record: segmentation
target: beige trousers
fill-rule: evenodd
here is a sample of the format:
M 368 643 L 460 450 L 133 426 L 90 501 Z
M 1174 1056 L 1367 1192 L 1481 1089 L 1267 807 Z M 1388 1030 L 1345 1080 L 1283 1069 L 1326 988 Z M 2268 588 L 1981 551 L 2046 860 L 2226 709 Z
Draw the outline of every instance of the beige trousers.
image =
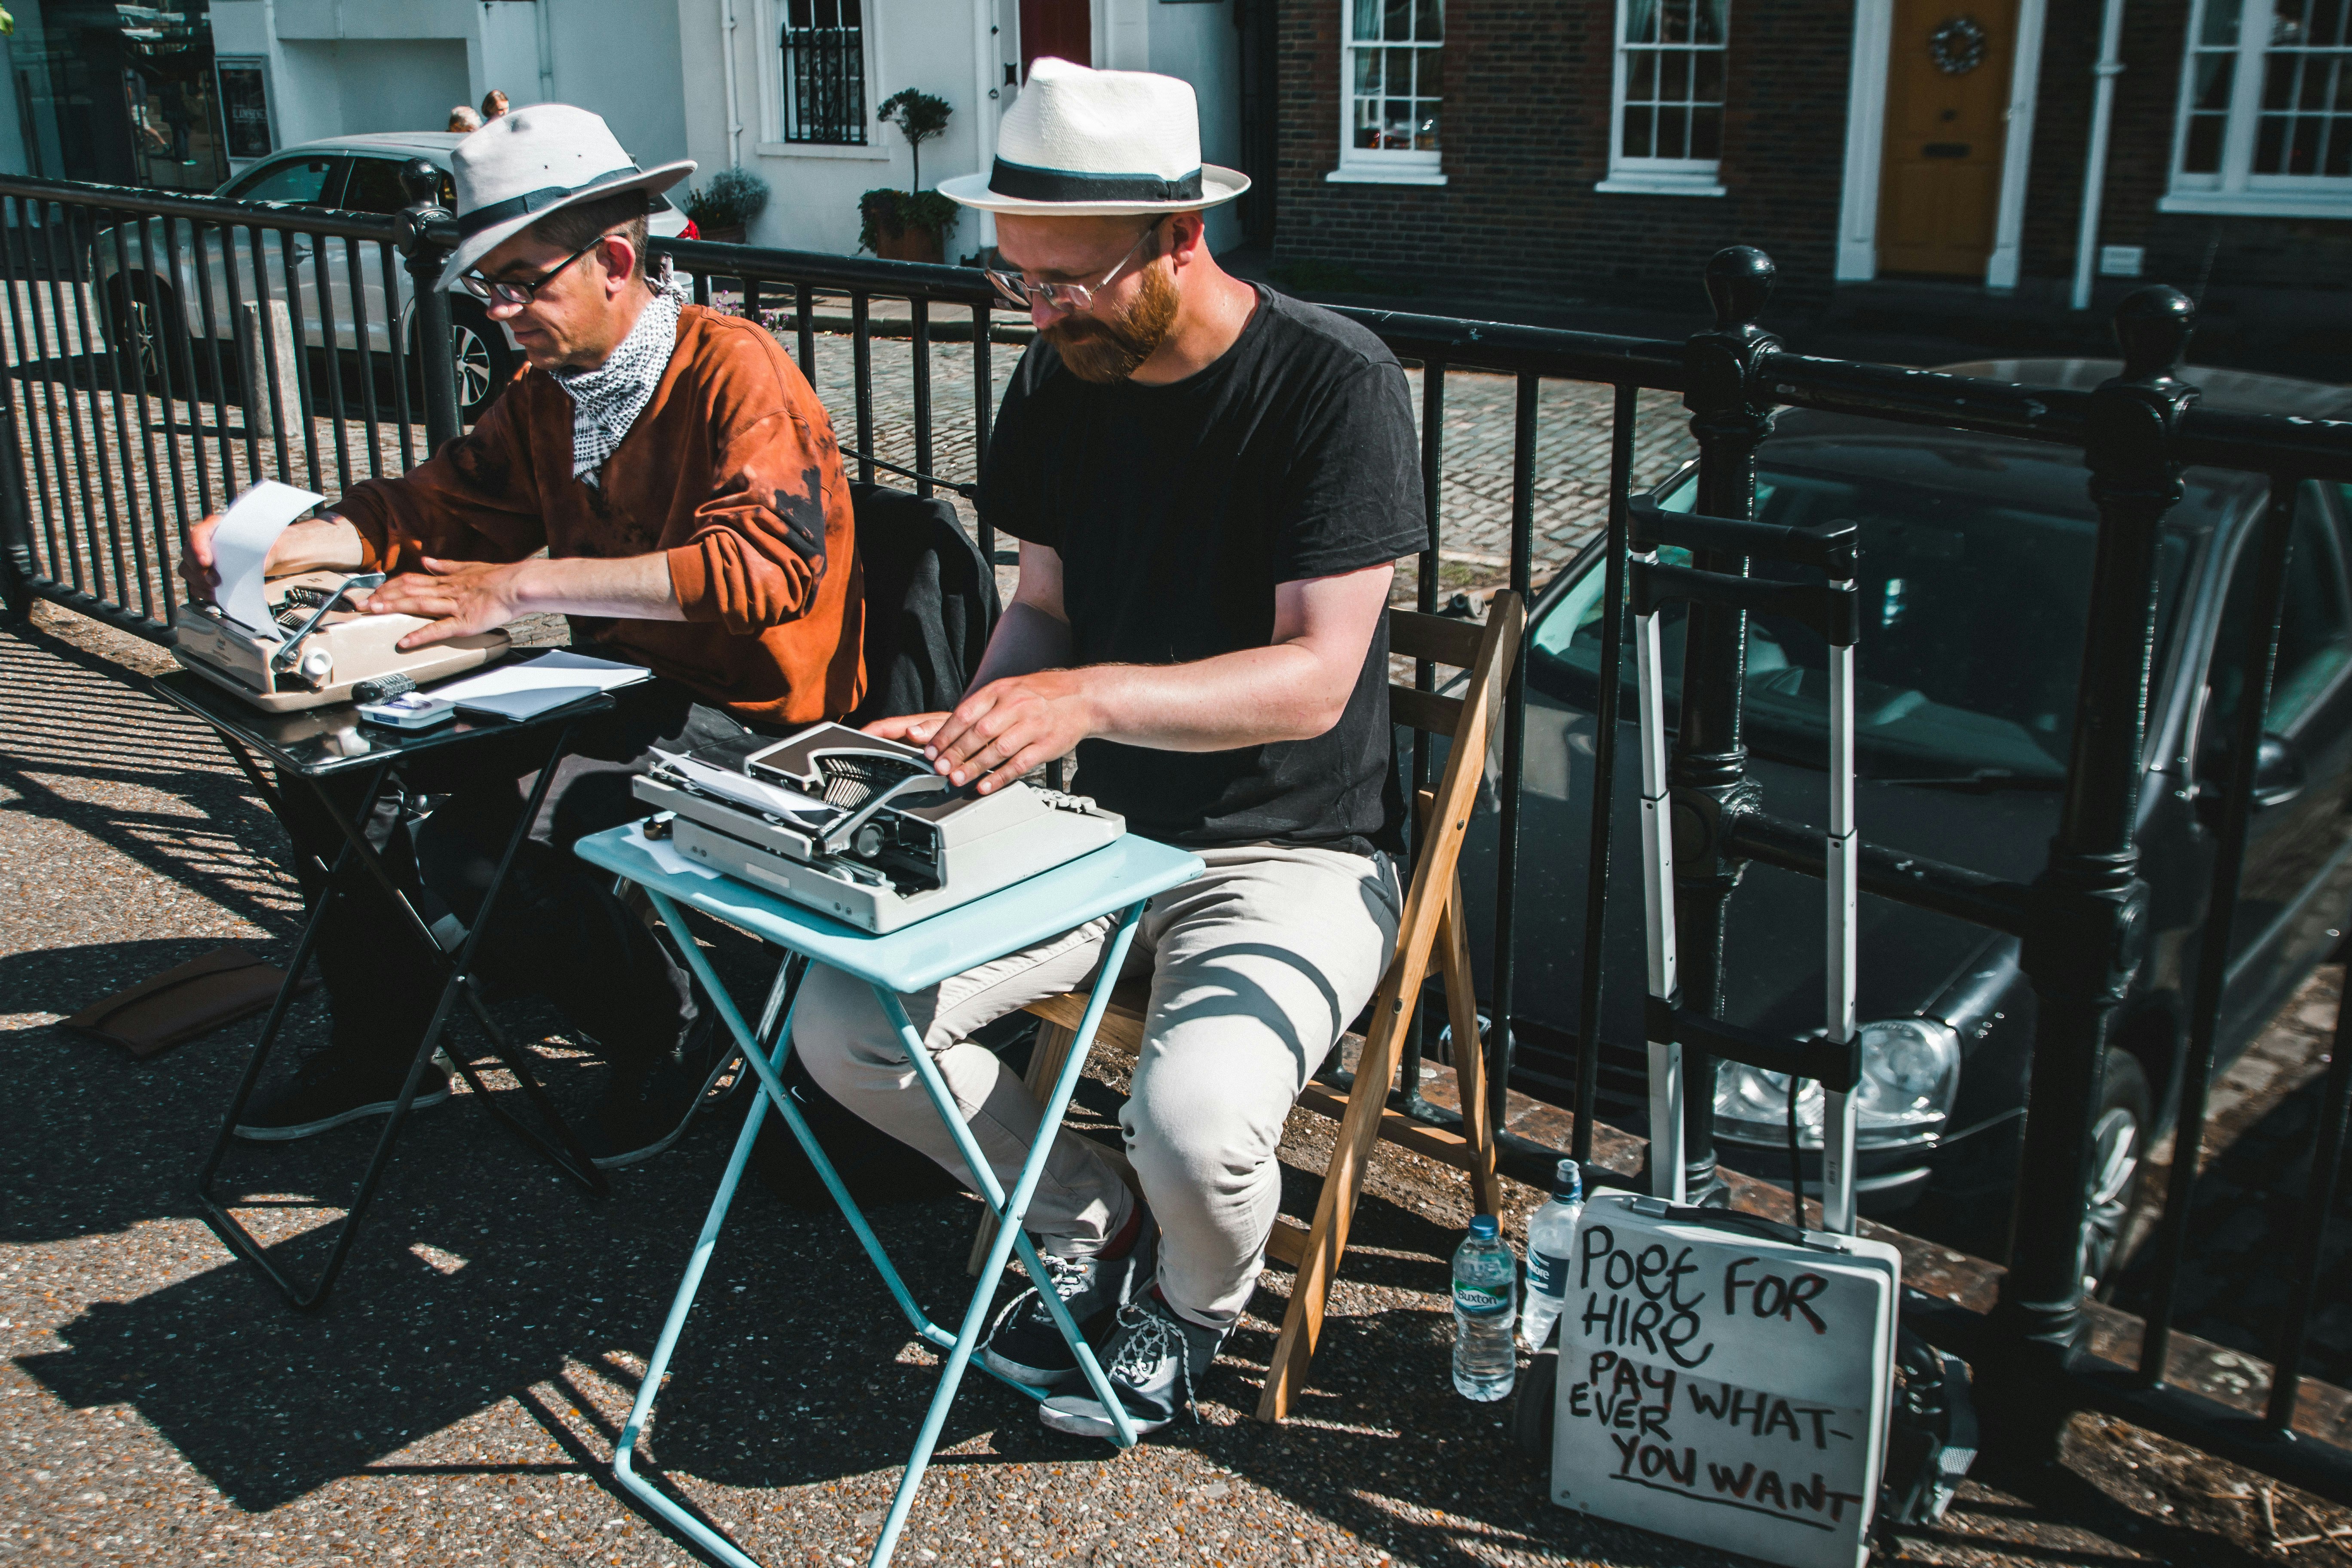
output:
M 1127 1151 L 1161 1236 L 1158 1279 L 1165 1300 L 1183 1317 L 1206 1325 L 1229 1326 L 1246 1306 L 1276 1214 L 1281 1187 L 1276 1151 L 1291 1105 L 1376 988 L 1394 945 L 1402 895 L 1387 856 L 1259 845 L 1202 851 L 1205 874 L 1153 900 L 1139 923 L 1126 972 L 1152 977 L 1132 1093 L 1120 1117 Z M 1026 1003 L 1085 986 L 1101 962 L 1116 921 L 1108 916 L 904 998 L 907 1010 L 1001 1184 L 1010 1189 L 1035 1138 L 1042 1110 L 1021 1080 L 969 1034 Z M 817 1082 L 856 1114 L 924 1153 L 977 1190 L 871 990 L 836 970 L 812 970 L 796 1007 L 793 1045 Z M 1127 1223 L 1133 1198 L 1092 1142 L 1060 1129 L 1026 1219 L 1046 1251 L 1087 1256 Z

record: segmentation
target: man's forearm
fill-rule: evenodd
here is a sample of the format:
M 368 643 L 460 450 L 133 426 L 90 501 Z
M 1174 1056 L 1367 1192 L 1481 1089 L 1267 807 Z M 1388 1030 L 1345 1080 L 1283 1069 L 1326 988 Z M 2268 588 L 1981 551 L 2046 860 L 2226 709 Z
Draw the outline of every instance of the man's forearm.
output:
M 1343 712 L 1349 691 L 1333 691 L 1324 664 L 1307 647 L 1283 643 L 1173 666 L 1102 665 L 1070 672 L 1080 679 L 1092 719 L 1091 733 L 1130 745 L 1174 752 L 1213 752 L 1314 738 L 1332 729 Z
M 520 613 L 557 613 L 586 616 L 682 622 L 686 617 L 676 593 L 666 553 L 656 552 L 621 559 L 577 558 L 532 560 L 518 563 L 515 595 Z

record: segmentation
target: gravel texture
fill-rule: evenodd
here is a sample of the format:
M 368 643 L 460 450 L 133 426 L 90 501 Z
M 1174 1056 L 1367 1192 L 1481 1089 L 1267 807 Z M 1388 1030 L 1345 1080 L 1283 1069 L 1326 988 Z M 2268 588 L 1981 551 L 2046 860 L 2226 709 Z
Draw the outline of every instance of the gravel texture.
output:
M 613 1442 L 727 1151 L 740 1102 L 708 1118 L 670 1154 L 618 1175 L 609 1202 L 585 1199 L 460 1096 L 415 1121 L 329 1309 L 290 1313 L 194 1218 L 192 1181 L 257 1026 L 239 1024 L 142 1065 L 53 1026 L 85 1003 L 231 939 L 284 956 L 299 913 L 275 826 L 205 734 L 136 689 L 156 651 L 46 607 L 30 632 L 0 631 L 0 1037 L 16 1091 L 0 1166 L 0 1555 L 31 1562 L 179 1563 L 687 1563 L 692 1554 L 617 1493 L 607 1469 Z M 1249 1420 L 1288 1281 L 1276 1270 L 1203 1390 L 1202 1419 L 1127 1455 L 1042 1431 L 1024 1401 L 976 1375 L 955 1407 L 900 1552 L 902 1563 L 1592 1563 L 1701 1568 L 1729 1559 L 1551 1509 L 1538 1468 L 1507 1443 L 1501 1406 L 1472 1406 L 1451 1393 L 1443 1264 L 1469 1214 L 1460 1178 L 1398 1150 L 1381 1152 L 1301 1414 L 1279 1430 Z M 771 1565 L 862 1563 L 932 1383 L 934 1357 L 913 1340 L 837 1216 L 796 1210 L 747 1182 L 648 1436 L 649 1458 L 673 1489 Z M 2317 1562 L 2332 1546 L 2270 1548 L 2259 1500 L 2259 1482 L 2114 1424 L 2079 1421 L 2063 1465 L 1972 1483 L 1945 1528 L 1905 1542 L 1902 1561 L 1990 1564 Z M 225 1179 L 291 1268 L 313 1268 L 373 1134 L 354 1128 L 299 1145 L 236 1153 Z M 974 1204 L 954 1195 L 879 1208 L 876 1226 L 935 1316 L 961 1304 Z M 584 1107 L 603 1069 L 563 1047 L 545 1010 L 509 1001 L 505 1016 L 547 1049 L 546 1077 L 564 1105 Z M 1300 1116 L 1285 1148 L 1293 1212 L 1307 1207 L 1330 1128 Z M 714 955 L 739 987 L 761 978 L 757 952 L 714 928 Z M 1085 1113 L 1097 1121 L 1117 1105 L 1116 1074 L 1085 1086 Z M 2281 1493 L 2287 1536 L 2307 1531 L 2298 1501 Z M 1514 1231 L 1538 1194 L 1509 1188 Z M 308 1006 L 295 1033 L 316 1039 L 320 1016 Z

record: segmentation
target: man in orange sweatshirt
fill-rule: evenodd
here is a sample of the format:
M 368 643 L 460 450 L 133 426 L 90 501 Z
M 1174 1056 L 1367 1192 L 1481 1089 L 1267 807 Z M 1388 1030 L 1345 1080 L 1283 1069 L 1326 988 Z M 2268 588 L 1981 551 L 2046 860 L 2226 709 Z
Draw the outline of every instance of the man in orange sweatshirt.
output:
M 569 850 L 578 837 L 643 815 L 628 786 L 654 752 L 845 715 L 862 697 L 861 596 L 846 485 L 825 410 L 777 342 L 758 324 L 685 302 L 681 288 L 646 266 L 648 198 L 693 170 L 690 162 L 639 171 L 595 114 L 542 104 L 496 118 L 454 151 L 461 242 L 440 283 L 463 283 L 514 336 L 530 363 L 467 433 L 405 476 L 361 482 L 320 516 L 285 531 L 270 569 L 325 563 L 392 574 L 367 608 L 430 618 L 404 647 L 486 631 L 531 613 L 565 613 L 575 647 L 649 668 L 655 679 L 620 690 L 616 711 L 581 726 L 520 852 L 478 953 L 483 974 L 549 996 L 614 1068 L 603 1106 L 584 1134 L 600 1166 L 630 1164 L 672 1142 L 732 1054 L 663 946 Z M 293 1140 L 389 1110 L 428 1020 L 438 985 L 373 888 L 346 894 L 318 943 L 335 1019 L 331 1044 L 247 1110 L 237 1132 L 260 1141 Z M 533 782 L 533 741 L 412 759 L 399 796 L 375 803 L 369 828 L 410 895 L 450 947 L 472 921 Z M 322 894 L 314 855 L 331 862 L 341 832 L 300 790 L 285 795 L 309 898 Z M 214 580 L 210 518 L 192 531 L 187 572 L 204 593 Z M 433 1068 L 415 1104 L 446 1100 L 446 1076 Z M 421 796 L 441 796 L 410 830 Z

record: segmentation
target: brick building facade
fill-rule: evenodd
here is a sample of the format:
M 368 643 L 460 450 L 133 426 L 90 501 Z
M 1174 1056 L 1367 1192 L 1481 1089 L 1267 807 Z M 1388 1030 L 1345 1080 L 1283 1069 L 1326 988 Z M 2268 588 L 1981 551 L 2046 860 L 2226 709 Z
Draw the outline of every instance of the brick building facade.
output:
M 1759 245 L 1778 261 L 1784 302 L 1827 304 L 1843 285 L 1914 277 L 1969 283 L 2020 303 L 2063 310 L 2073 300 L 2105 8 L 2118 5 L 2117 64 L 2090 285 L 2095 305 L 2147 279 L 2202 291 L 2210 320 L 2239 311 L 2302 314 L 2324 331 L 2352 318 L 2352 71 L 2346 71 L 2341 114 L 2324 100 L 2299 129 L 2311 145 L 2302 170 L 2263 172 L 2292 156 L 2264 144 L 2259 95 L 2241 90 L 2232 124 L 2211 116 L 2200 156 L 2178 137 L 2191 26 L 2239 42 L 2258 79 L 2281 68 L 2269 44 L 2294 26 L 2315 47 L 2347 39 L 2337 0 L 1454 0 L 1444 19 L 1441 103 L 1434 168 L 1348 167 L 1360 138 L 1351 119 L 1367 43 L 1395 38 L 1398 0 L 1384 0 L 1389 31 L 1366 37 L 1365 0 L 1276 0 L 1279 98 L 1276 263 L 1382 289 L 1407 283 L 1434 295 L 1538 302 L 1594 300 L 1691 306 L 1705 258 L 1730 242 Z M 1622 156 L 1621 30 L 1689 38 L 1712 8 L 1720 32 L 1719 142 L 1713 163 L 1675 170 L 1653 195 Z M 2237 174 L 2210 172 L 2217 135 L 2232 149 Z M 2231 106 L 2207 72 L 2204 102 Z

